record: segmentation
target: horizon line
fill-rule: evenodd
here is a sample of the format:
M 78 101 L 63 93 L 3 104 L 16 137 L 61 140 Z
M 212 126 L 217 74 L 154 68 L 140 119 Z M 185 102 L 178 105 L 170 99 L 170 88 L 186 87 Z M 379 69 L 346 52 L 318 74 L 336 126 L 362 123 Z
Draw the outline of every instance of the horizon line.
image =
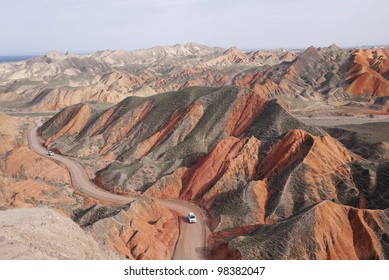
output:
M 305 50 L 311 47 L 319 48 L 328 47 L 334 44 L 342 49 L 365 48 L 384 47 L 388 47 L 389 44 L 367 44 L 344 46 L 340 46 L 335 43 L 333 43 L 327 46 L 320 46 L 318 47 L 313 44 L 303 47 L 273 47 L 269 48 L 257 47 L 242 47 L 232 46 L 228 47 L 214 46 L 200 43 L 189 42 L 185 43 L 180 43 L 168 45 L 155 45 L 150 47 L 129 49 L 122 48 L 110 49 L 102 49 L 83 51 L 65 50 L 67 51 L 59 50 L 50 50 L 37 52 L 15 53 L 0 53 L 0 57 L 27 57 L 42 56 L 46 55 L 50 52 L 55 52 L 61 54 L 65 54 L 69 52 L 74 53 L 77 55 L 86 55 L 91 54 L 102 51 L 116 51 L 120 50 L 129 52 L 150 49 L 156 47 L 171 47 L 176 45 L 195 44 L 211 47 L 217 47 L 227 49 L 225 50 L 235 47 L 241 51 L 262 51 L 283 50 L 298 51 Z

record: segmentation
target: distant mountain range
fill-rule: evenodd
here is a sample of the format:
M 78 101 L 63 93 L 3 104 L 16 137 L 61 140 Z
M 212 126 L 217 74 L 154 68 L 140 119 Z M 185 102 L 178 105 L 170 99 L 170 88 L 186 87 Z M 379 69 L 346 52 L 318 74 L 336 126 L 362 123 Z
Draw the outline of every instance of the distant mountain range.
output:
M 50 51 L 47 55 L 13 63 L 0 65 L 0 101 L 9 101 L 24 102 L 26 108 L 33 110 L 58 110 L 70 105 L 89 100 L 116 103 L 129 96 L 141 96 L 179 90 L 193 86 L 209 86 L 218 87 L 228 85 L 236 85 L 248 88 L 272 98 L 276 97 L 286 102 L 291 110 L 303 111 L 307 112 L 344 106 L 358 95 L 359 106 L 348 106 L 347 110 L 365 108 L 364 113 L 375 112 L 382 113 L 388 110 L 387 103 L 376 102 L 377 97 L 389 95 L 389 48 L 385 47 L 366 49 L 342 49 L 334 44 L 326 48 L 317 48 L 311 47 L 302 52 L 283 50 L 242 52 L 235 48 L 226 49 L 206 46 L 191 43 L 187 44 L 133 51 L 109 50 L 86 55 L 77 55 L 73 53 L 62 54 Z

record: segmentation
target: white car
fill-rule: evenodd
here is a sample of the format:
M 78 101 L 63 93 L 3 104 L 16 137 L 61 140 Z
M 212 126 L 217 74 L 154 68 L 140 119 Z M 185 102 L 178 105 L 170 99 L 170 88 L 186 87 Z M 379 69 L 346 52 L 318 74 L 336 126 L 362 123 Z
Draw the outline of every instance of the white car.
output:
M 50 156 L 54 156 L 54 152 L 50 150 L 49 152 L 48 150 L 48 155 Z
M 191 223 L 196 223 L 197 219 L 196 221 L 196 215 L 195 217 L 194 213 L 190 212 L 188 215 L 188 222 Z

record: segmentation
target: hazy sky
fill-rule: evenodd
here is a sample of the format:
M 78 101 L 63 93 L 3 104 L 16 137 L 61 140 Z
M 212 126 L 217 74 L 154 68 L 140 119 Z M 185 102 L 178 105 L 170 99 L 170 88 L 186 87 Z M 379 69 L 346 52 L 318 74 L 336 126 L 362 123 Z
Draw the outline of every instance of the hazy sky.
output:
M 157 45 L 172 45 L 177 43 L 196 42 L 208 45 L 225 47 L 236 46 L 241 49 L 275 48 L 279 47 L 292 48 L 301 48 L 311 46 L 325 46 L 335 43 L 343 47 L 359 45 L 389 44 L 389 0 L 229 0 L 47 0 L 0 0 L 0 55 L 11 54 L 41 54 L 50 50 L 84 52 L 82 53 L 105 49 L 124 49 L 128 50 L 151 47 Z

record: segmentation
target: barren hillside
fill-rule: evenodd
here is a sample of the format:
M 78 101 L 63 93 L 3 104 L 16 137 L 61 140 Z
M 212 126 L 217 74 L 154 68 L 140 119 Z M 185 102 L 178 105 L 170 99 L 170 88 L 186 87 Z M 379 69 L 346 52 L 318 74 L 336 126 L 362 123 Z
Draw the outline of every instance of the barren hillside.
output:
M 384 187 L 388 182 L 387 163 L 376 164 L 353 153 L 321 129 L 310 127 L 294 118 L 275 100 L 269 101 L 263 94 L 250 90 L 231 86 L 219 88 L 198 87 L 141 98 L 129 97 L 113 107 L 94 113 L 89 104 L 76 105 L 63 110 L 43 125 L 40 131 L 48 147 L 73 156 L 82 155 L 90 162 L 98 161 L 106 166 L 96 167 L 95 182 L 102 188 L 123 194 L 137 192 L 153 197 L 182 199 L 199 204 L 208 214 L 212 235 L 210 242 L 213 258 L 219 258 L 344 259 L 355 258 L 364 259 L 388 257 L 384 235 L 388 233 L 388 219 L 385 213 L 389 205 L 389 194 Z M 335 224 L 348 224 L 352 228 L 346 234 L 340 231 L 333 234 L 341 234 L 346 242 L 352 242 L 352 232 L 367 232 L 366 237 L 376 246 L 371 250 L 356 241 L 346 248 L 335 240 L 327 250 L 322 232 L 329 230 L 337 230 Z M 305 240 L 307 234 L 293 233 L 296 222 L 303 225 L 313 242 Z M 291 238 L 276 246 L 283 229 L 291 234 Z M 297 239 L 299 250 L 292 254 L 289 250 Z M 318 230 L 316 223 L 307 223 L 313 215 L 321 225 Z M 249 250 L 245 240 L 258 243 Z M 321 244 L 314 253 L 311 247 L 313 243 Z M 275 229 L 278 234 L 271 234 Z

